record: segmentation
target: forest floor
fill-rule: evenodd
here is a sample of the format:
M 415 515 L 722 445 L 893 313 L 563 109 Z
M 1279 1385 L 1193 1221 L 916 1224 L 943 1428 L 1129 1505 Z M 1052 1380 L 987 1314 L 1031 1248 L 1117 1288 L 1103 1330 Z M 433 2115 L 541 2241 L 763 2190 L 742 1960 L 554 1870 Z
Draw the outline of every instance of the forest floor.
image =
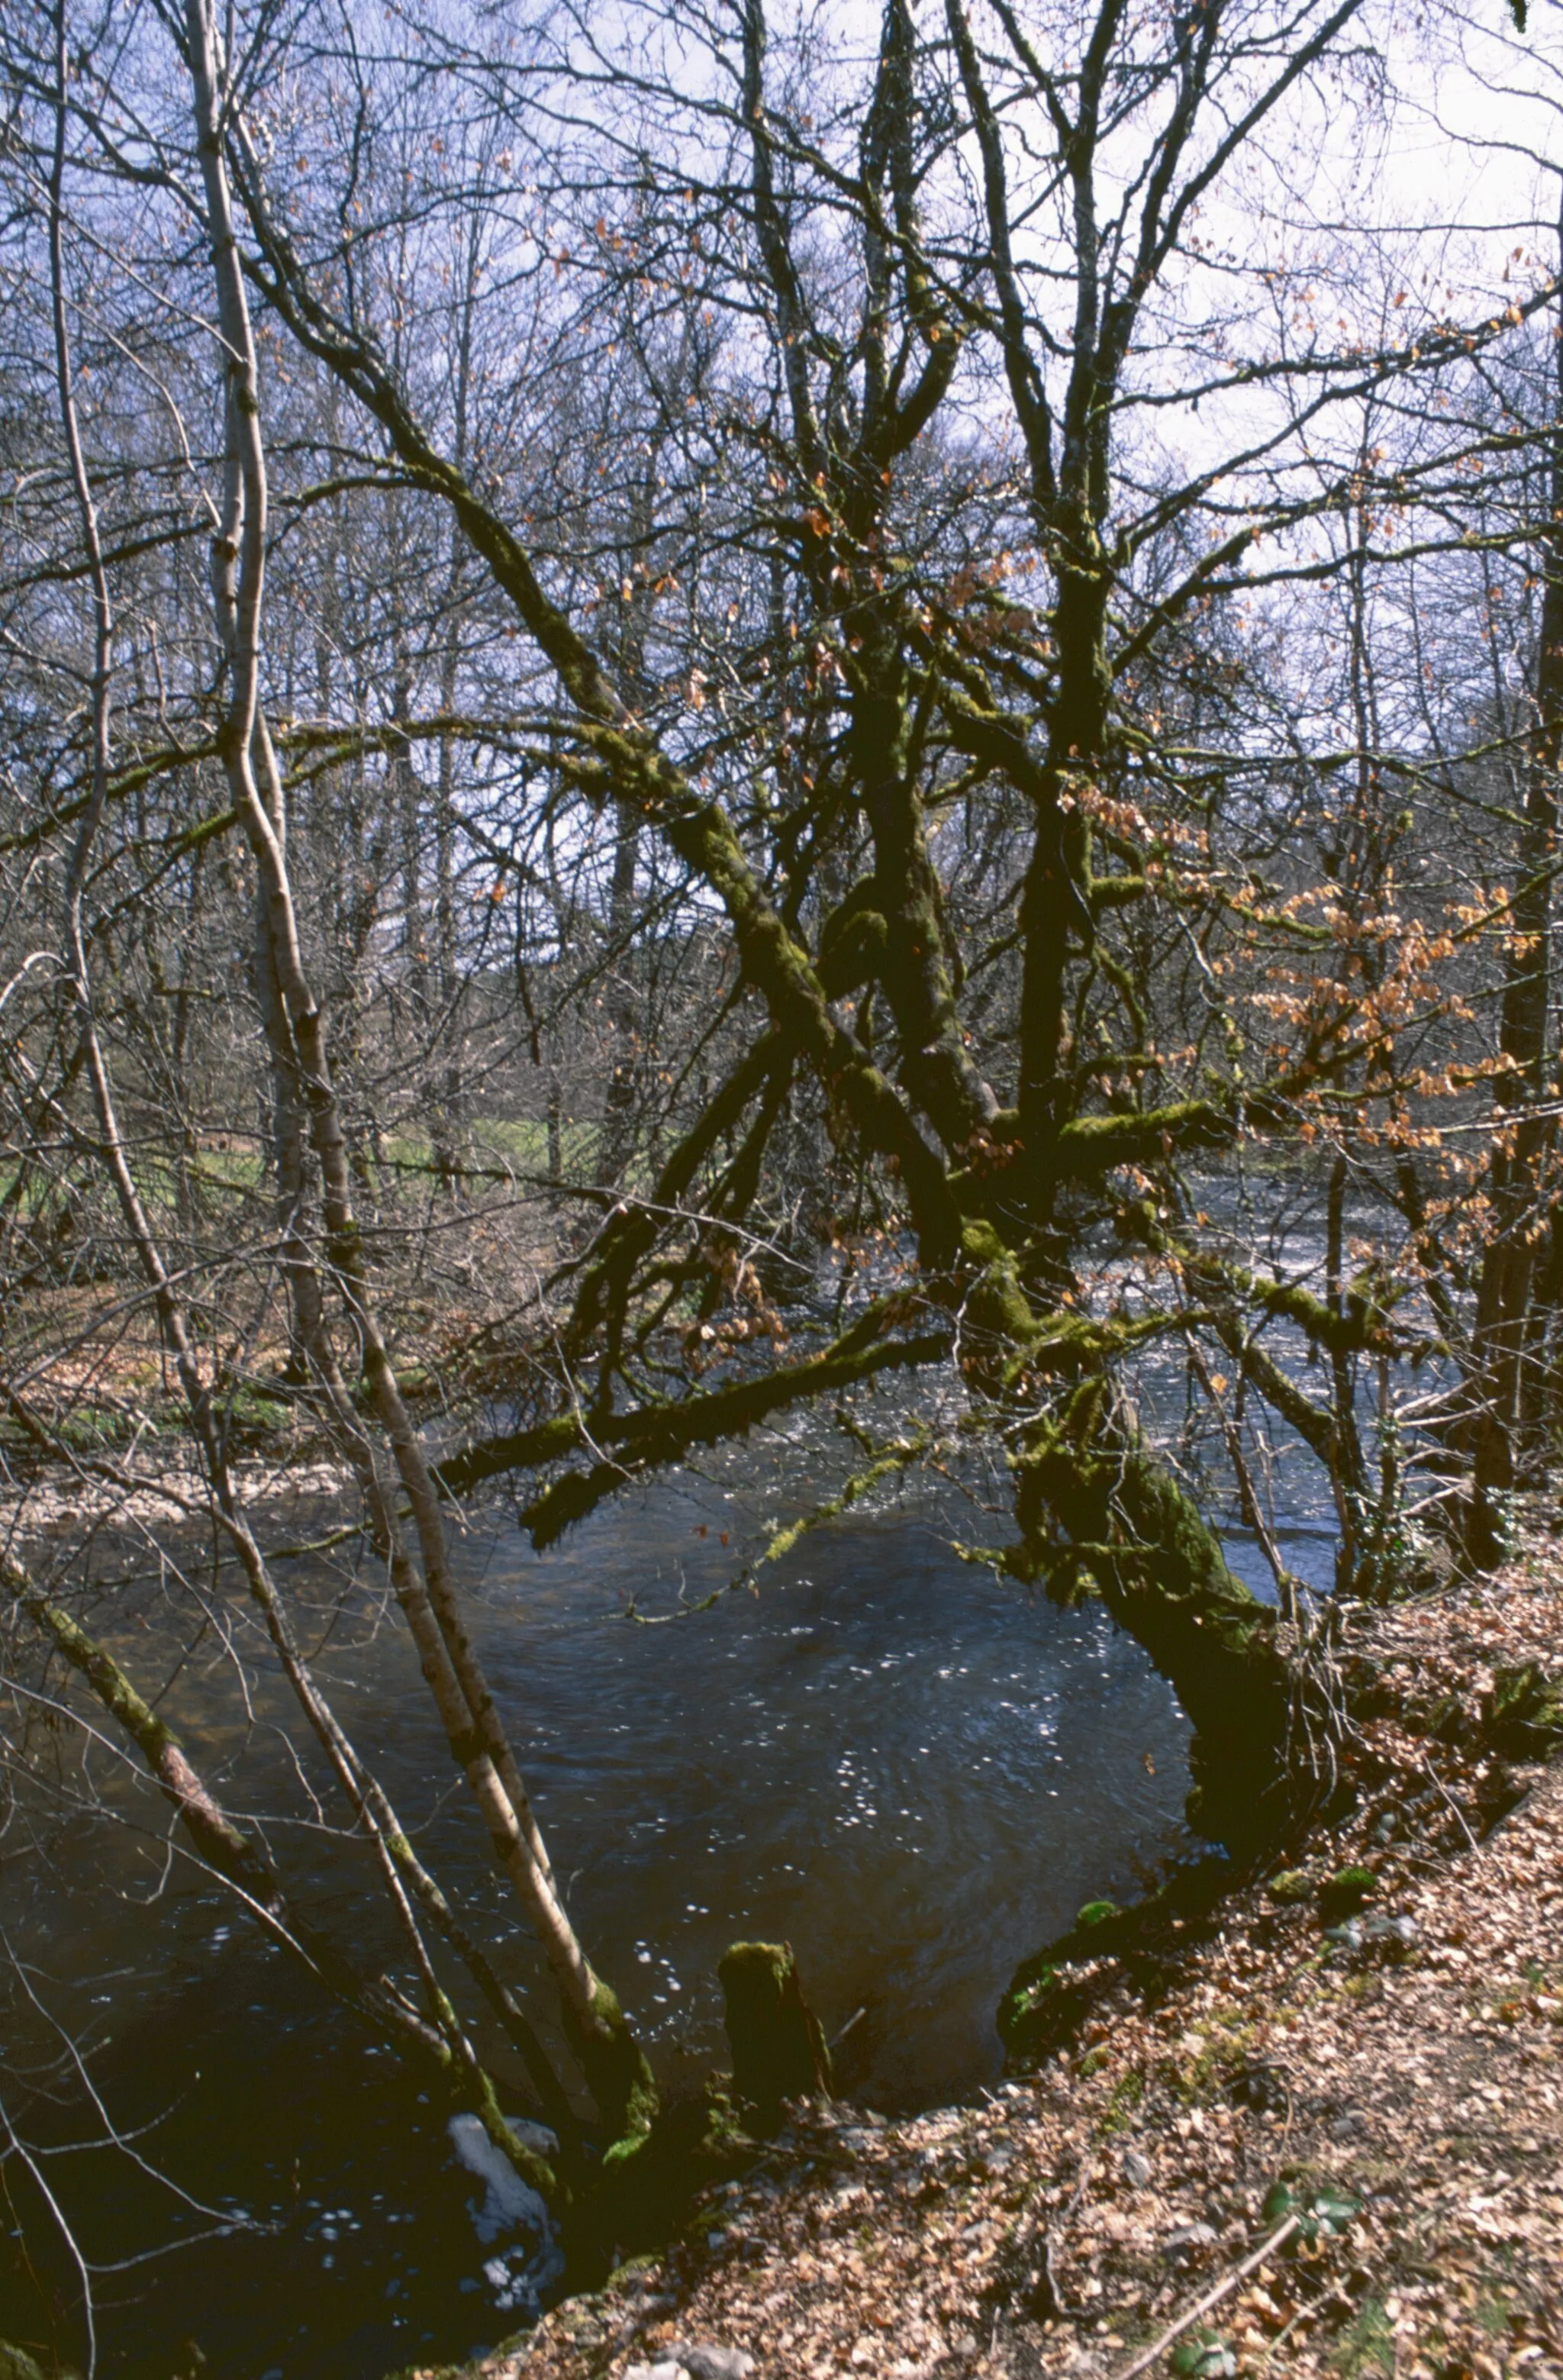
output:
M 701 2380 L 790 2374 L 891 2380 L 1123 2380 L 1147 2367 L 1208 2379 L 1273 2372 L 1442 2380 L 1563 2374 L 1563 1762 L 1517 1761 L 1494 1749 L 1504 1674 L 1531 1662 L 1551 1676 L 1563 1665 L 1563 1544 L 1539 1537 L 1497 1578 L 1354 1620 L 1347 1671 L 1381 1682 L 1347 1750 L 1359 1797 L 1350 1818 L 1294 1847 L 1284 1867 L 1125 1954 L 1076 1966 L 1081 2014 L 1067 2045 L 974 2103 L 896 2121 L 842 2107 L 800 2110 L 746 2177 L 706 2199 L 675 2245 L 555 2309 L 536 2330 L 470 2370 L 473 2380 L 622 2380 L 631 2366 L 683 2364 Z M 1372 1888 L 1355 1919 L 1340 1911 L 1367 1888 L 1329 1886 L 1347 1868 L 1372 1870 Z M 1174 2340 L 1165 2334 L 1207 2299 L 1207 2310 Z

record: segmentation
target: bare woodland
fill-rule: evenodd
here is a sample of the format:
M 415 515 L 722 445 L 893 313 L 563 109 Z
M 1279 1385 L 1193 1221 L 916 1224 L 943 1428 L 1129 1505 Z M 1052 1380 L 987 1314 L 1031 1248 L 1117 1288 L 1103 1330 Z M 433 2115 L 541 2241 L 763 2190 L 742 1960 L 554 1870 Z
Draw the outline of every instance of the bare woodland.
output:
M 1269 1522 L 1277 1463 L 1316 1467 L 1338 1516 L 1338 1594 L 1370 1600 L 1501 1552 L 1518 1500 L 1547 1486 L 1563 1411 L 1556 880 L 1563 699 L 1563 418 L 1556 11 L 1523 30 L 1496 0 L 1407 20 L 1375 1 L 886 0 L 883 10 L 720 5 L 54 5 L 3 3 L 0 277 L 0 1376 L 6 1506 L 4 1860 L 32 1858 L 70 1802 L 71 1730 L 92 1730 L 150 1779 L 172 1842 L 488 2134 L 553 2206 L 581 2205 L 654 2139 L 659 2091 L 631 2024 L 573 1925 L 515 1748 L 466 1626 L 454 1523 L 501 1496 L 545 1547 L 634 1482 L 810 1409 L 837 1464 L 830 1510 L 978 1448 L 1007 1488 L 969 1550 L 1061 1600 L 1097 1595 L 1172 1682 L 1195 1728 L 1193 1823 L 1240 1854 L 1328 1794 L 1339 1727 L 1330 1604 L 1292 1579 Z M 556 1983 L 568 2069 L 544 2049 L 503 1959 L 430 1872 L 318 1674 L 268 1496 L 303 1465 L 328 1481 L 320 1536 L 357 1548 L 394 1605 L 471 1810 Z M 382 1883 L 392 1949 L 382 1963 L 300 1904 L 283 1852 L 233 1815 L 103 1581 L 157 1546 L 173 1609 L 288 1682 L 303 1762 Z M 551 2162 L 507 2125 L 479 2016 L 560 2137 Z M 1236 1513 L 1271 1561 L 1273 1605 L 1233 1577 L 1215 1523 Z M 1464 141 L 1430 96 L 1460 60 L 1490 103 Z M 1500 124 L 1475 217 L 1434 217 Z M 1178 1369 L 1176 1414 L 1141 1394 L 1149 1355 Z

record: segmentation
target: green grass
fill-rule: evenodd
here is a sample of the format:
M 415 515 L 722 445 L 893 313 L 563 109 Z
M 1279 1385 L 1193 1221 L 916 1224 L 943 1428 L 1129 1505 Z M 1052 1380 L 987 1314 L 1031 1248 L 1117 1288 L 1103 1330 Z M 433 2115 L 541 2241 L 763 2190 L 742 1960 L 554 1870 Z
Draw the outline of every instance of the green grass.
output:
M 1342 2380 L 1359 2380 L 1359 2376 L 1373 2373 L 1393 2374 L 1396 2365 L 1394 2329 L 1381 2297 L 1372 2296 L 1365 2298 L 1352 2319 L 1337 2341 L 1330 2358 L 1332 2367 L 1342 2375 Z
M 473 1124 L 462 1137 L 476 1165 L 510 1163 L 523 1173 L 546 1176 L 550 1172 L 549 1130 L 545 1121 L 527 1118 L 504 1119 L 483 1118 Z M 601 1137 L 598 1124 L 572 1122 L 564 1123 L 560 1134 L 562 1175 L 567 1181 L 591 1179 Z M 404 1129 L 384 1138 L 384 1155 L 393 1164 L 431 1169 L 436 1156 L 432 1135 Z
M 144 1432 L 148 1417 L 155 1432 L 161 1425 L 155 1416 L 142 1417 L 111 1408 L 84 1404 L 46 1425 L 58 1447 L 69 1453 L 85 1456 L 100 1454 L 128 1443 L 139 1430 Z M 39 1449 L 29 1432 L 9 1418 L 0 1420 L 0 1446 L 14 1455 L 37 1457 Z

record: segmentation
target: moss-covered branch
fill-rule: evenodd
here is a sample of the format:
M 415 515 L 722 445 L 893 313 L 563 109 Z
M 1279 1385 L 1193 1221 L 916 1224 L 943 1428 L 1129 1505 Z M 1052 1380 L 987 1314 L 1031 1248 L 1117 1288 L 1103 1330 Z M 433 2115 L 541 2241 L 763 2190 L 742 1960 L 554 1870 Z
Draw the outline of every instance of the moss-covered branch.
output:
M 681 1400 L 641 1405 L 621 1414 L 592 1416 L 589 1424 L 575 1414 L 561 1415 L 533 1427 L 480 1440 L 442 1461 L 436 1475 L 447 1495 L 462 1496 L 487 1478 L 557 1461 L 592 1446 L 619 1450 L 639 1467 L 677 1459 L 694 1446 L 709 1446 L 745 1433 L 772 1414 L 801 1401 L 839 1392 L 890 1368 L 917 1368 L 945 1359 L 951 1349 L 946 1329 L 905 1338 L 887 1337 L 899 1317 L 899 1301 L 877 1301 L 844 1333 L 820 1353 L 791 1366 Z
M 670 1154 L 647 1200 L 616 1199 L 582 1264 L 566 1342 L 572 1350 L 581 1349 L 610 1308 L 623 1305 L 636 1264 L 655 1245 L 659 1233 L 685 1198 L 699 1170 L 724 1135 L 733 1130 L 785 1055 L 785 1036 L 769 1030 L 746 1053 Z
M 262 253 L 245 263 L 298 341 L 353 392 L 384 431 L 409 480 L 449 506 L 464 534 L 554 671 L 576 713 L 576 735 L 601 765 L 616 800 L 658 827 L 678 856 L 720 900 L 727 915 L 745 978 L 764 998 L 772 1024 L 814 1065 L 870 1149 L 899 1170 L 926 1260 L 937 1270 L 952 1259 L 960 1221 L 942 1160 L 921 1135 L 907 1107 L 853 1036 L 838 1022 L 807 953 L 768 897 L 722 803 L 697 790 L 648 735 L 621 698 L 602 661 L 545 590 L 525 546 L 455 464 L 438 452 L 393 369 L 372 341 L 338 319 L 322 300 L 265 196 L 257 158 L 247 152 L 240 161 L 239 183 Z
M 1299 1283 L 1264 1275 L 1212 1252 L 1194 1249 L 1164 1230 L 1147 1205 L 1130 1209 L 1125 1220 L 1154 1252 L 1169 1257 L 1199 1293 L 1218 1302 L 1234 1301 L 1252 1311 L 1295 1323 L 1315 1343 L 1338 1354 L 1365 1352 L 1391 1354 L 1404 1354 L 1401 1338 L 1393 1331 L 1379 1293 L 1380 1285 L 1366 1280 L 1352 1285 L 1339 1310 Z

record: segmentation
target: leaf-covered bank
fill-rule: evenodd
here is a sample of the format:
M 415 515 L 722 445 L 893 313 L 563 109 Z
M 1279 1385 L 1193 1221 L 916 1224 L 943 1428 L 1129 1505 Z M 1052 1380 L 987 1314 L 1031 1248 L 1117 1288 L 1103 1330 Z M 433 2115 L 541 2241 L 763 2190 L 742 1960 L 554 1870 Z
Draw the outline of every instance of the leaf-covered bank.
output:
M 1359 1714 L 1346 1754 L 1356 1805 L 1203 1914 L 1170 1912 L 1133 1931 L 1104 1923 L 1102 1955 L 1075 1959 L 1064 2035 L 980 2103 L 892 2124 L 859 2109 L 800 2110 L 747 2177 L 711 2194 L 669 2253 L 628 2267 L 475 2369 L 487 2380 L 614 2380 L 690 2341 L 743 2350 L 757 2372 L 937 2380 L 1068 2373 L 1126 2380 L 1150 2348 L 1181 2374 L 1377 2373 L 1436 2380 L 1563 2372 L 1563 1767 L 1556 1761 L 1563 1555 L 1539 1541 L 1500 1578 L 1357 1619 L 1348 1632 Z M 1173 2326 L 1214 2294 L 1207 2312 L 1173 2338 Z

